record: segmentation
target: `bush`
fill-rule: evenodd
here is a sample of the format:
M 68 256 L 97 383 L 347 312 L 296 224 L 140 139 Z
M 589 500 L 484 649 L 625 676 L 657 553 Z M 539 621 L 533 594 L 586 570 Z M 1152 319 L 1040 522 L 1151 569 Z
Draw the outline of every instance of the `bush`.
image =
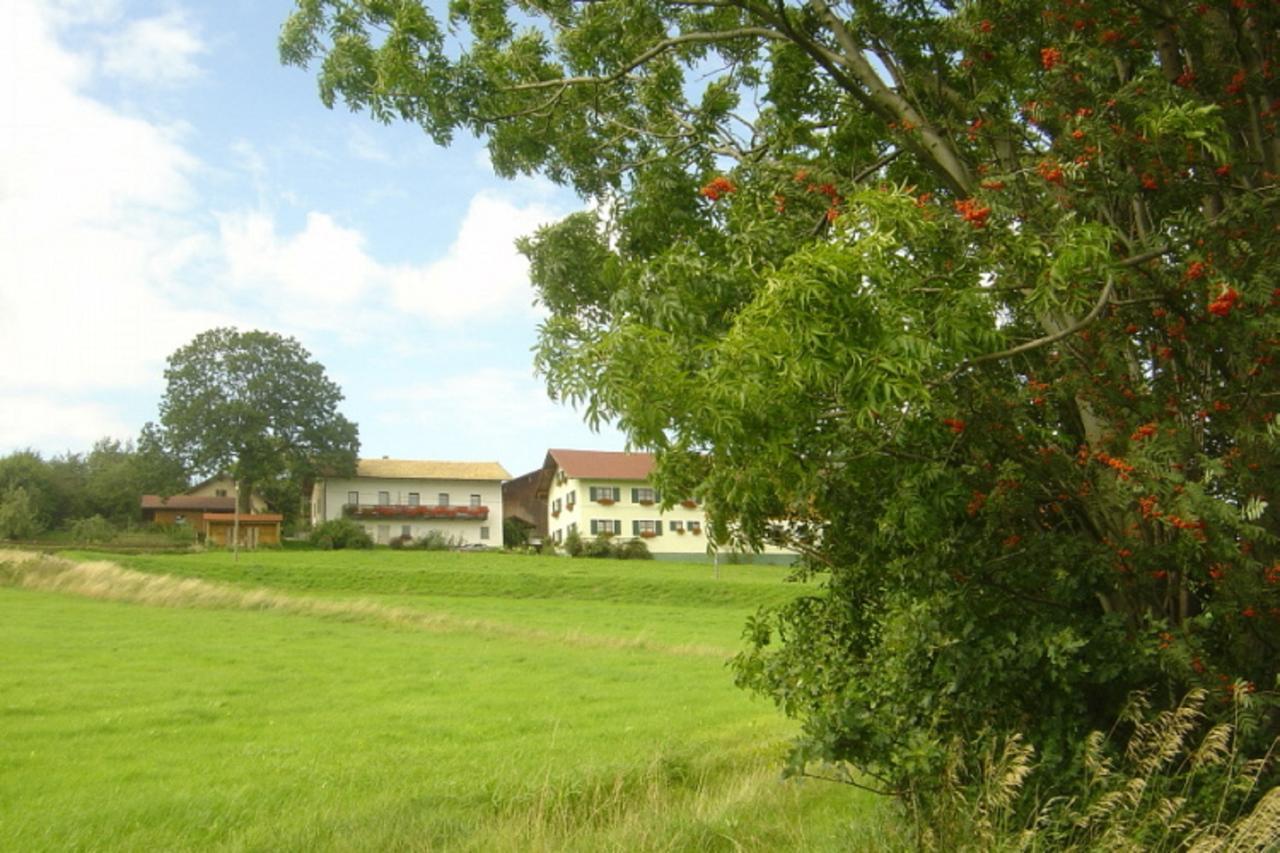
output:
M 412 547 L 416 549 L 434 551 L 449 550 L 463 544 L 461 539 L 452 536 L 448 536 L 439 530 L 431 530 L 414 541 Z
M 310 543 L 325 550 L 352 549 L 369 549 L 373 547 L 373 541 L 363 526 L 349 519 L 337 519 L 322 523 L 313 530 L 309 537 Z
M 576 530 L 571 532 L 565 537 L 563 545 L 565 552 L 571 557 L 577 557 L 582 556 L 584 549 L 584 542 L 580 534 Z
M 391 548 L 396 550 L 400 550 L 408 547 L 412 547 L 413 540 L 412 536 L 402 534 L 402 535 L 392 538 L 388 543 Z
M 117 538 L 118 532 L 112 524 L 100 515 L 95 515 L 88 518 L 77 519 L 71 522 L 69 529 L 69 534 L 73 541 L 80 543 L 96 543 L 109 542 Z
M 655 559 L 644 541 L 640 539 L 633 539 L 615 547 L 615 555 L 620 559 L 651 560 Z
M 617 555 L 616 550 L 610 539 L 606 537 L 597 537 L 585 541 L 582 552 L 582 556 L 594 558 L 611 558 Z
M 516 548 L 527 544 L 535 528 L 531 525 L 518 518 L 511 516 L 503 520 L 503 527 L 504 545 L 508 548 Z

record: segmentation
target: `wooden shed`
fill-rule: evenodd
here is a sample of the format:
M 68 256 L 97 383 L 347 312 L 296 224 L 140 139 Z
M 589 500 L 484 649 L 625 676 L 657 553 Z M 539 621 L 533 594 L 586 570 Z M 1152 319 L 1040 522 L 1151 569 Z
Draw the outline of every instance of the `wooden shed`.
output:
M 281 543 L 281 526 L 283 518 L 282 514 L 266 513 L 244 514 L 239 516 L 239 545 L 243 548 L 251 549 L 261 546 L 275 546 Z M 230 547 L 233 542 L 233 532 L 236 522 L 234 513 L 205 513 L 203 517 L 205 543 L 212 545 Z

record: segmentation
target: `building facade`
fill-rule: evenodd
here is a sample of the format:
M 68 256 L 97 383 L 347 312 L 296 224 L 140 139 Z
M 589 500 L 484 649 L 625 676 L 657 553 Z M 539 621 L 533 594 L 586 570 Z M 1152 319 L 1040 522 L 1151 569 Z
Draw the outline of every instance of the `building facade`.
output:
M 705 560 L 708 551 L 705 514 L 697 501 L 682 496 L 668 509 L 661 509 L 663 495 L 653 488 L 649 479 L 654 467 L 654 455 L 646 453 L 550 449 L 540 472 L 539 495 L 545 501 L 546 537 L 560 545 L 574 531 L 584 539 L 603 536 L 622 540 L 641 539 L 656 558 Z M 769 547 L 759 559 L 774 562 L 790 562 L 794 555 L 782 549 Z
M 311 498 L 311 524 L 347 517 L 363 525 L 376 544 L 389 544 L 393 538 L 405 537 L 416 539 L 434 530 L 460 545 L 477 545 L 499 548 L 503 546 L 502 482 L 511 476 L 497 462 L 468 462 L 382 459 L 359 459 L 355 477 L 317 479 Z

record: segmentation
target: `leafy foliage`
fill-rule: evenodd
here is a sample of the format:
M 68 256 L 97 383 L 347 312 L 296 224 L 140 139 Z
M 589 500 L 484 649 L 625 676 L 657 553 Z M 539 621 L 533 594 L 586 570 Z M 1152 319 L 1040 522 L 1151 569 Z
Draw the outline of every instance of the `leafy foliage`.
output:
M 661 491 L 701 497 L 717 541 L 749 547 L 773 540 L 800 550 L 826 590 L 753 619 L 737 678 L 804 722 L 792 766 L 848 762 L 890 791 L 925 793 L 947 764 L 948 744 L 987 731 L 1025 733 L 1064 786 L 1088 730 L 1109 727 L 1135 687 L 1166 698 L 1221 684 L 1274 685 L 1280 644 L 1277 374 L 1280 166 L 1274 79 L 1280 7 L 1258 3 L 1149 4 L 1127 0 L 761 3 L 756 0 L 454 2 L 449 24 L 465 34 L 461 50 L 444 47 L 443 29 L 420 4 L 302 0 L 281 36 L 286 61 L 320 60 L 321 94 L 386 119 L 414 120 L 441 142 L 460 129 L 484 135 L 501 174 L 541 171 L 597 203 L 522 242 L 547 317 L 536 359 L 554 395 L 583 404 L 591 420 L 615 420 L 636 445 L 658 451 Z M 1270 741 L 1278 720 L 1269 710 L 1244 751 Z
M 25 488 L 21 486 L 12 486 L 0 495 L 0 539 L 28 539 L 40 532 L 42 528 L 30 497 Z
M 309 535 L 309 540 L 312 545 L 327 550 L 354 549 L 369 549 L 373 547 L 373 541 L 363 526 L 352 520 L 343 518 L 327 521 L 315 527 Z
M 187 470 L 200 476 L 229 471 L 240 485 L 241 512 L 248 512 L 254 484 L 276 484 L 283 480 L 296 484 L 323 471 L 335 475 L 353 474 L 359 445 L 357 426 L 336 410 L 343 393 L 296 340 L 268 332 L 218 328 L 204 332 L 169 357 L 165 375 L 167 387 L 160 404 L 160 433 L 164 445 L 180 458 Z M 298 501 L 281 500 L 285 506 Z

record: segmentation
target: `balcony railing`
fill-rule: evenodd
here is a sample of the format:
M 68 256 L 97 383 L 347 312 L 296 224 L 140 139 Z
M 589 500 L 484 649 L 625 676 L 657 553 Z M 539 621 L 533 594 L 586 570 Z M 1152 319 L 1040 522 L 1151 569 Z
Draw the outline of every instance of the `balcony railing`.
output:
M 490 509 L 486 506 L 438 505 L 370 504 L 344 504 L 343 513 L 346 517 L 365 519 L 390 518 L 405 518 L 475 520 L 487 520 Z

